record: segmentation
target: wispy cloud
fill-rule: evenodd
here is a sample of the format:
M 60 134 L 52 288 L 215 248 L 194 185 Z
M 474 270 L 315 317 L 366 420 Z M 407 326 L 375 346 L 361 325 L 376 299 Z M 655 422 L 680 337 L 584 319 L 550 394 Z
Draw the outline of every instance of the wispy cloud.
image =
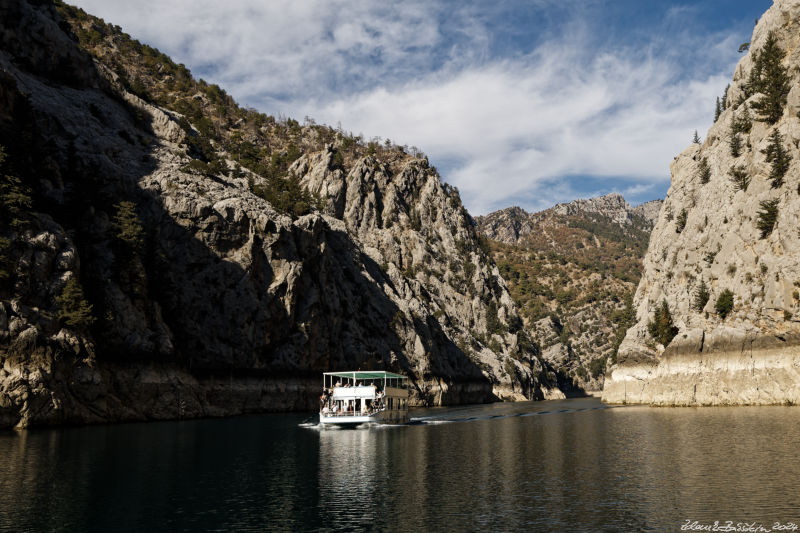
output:
M 690 142 L 693 129 L 704 130 L 710 124 L 713 100 L 728 79 L 722 75 L 682 80 L 678 65 L 660 58 L 605 54 L 586 58 L 583 47 L 551 42 L 530 56 L 464 70 L 446 79 L 423 79 L 397 88 L 381 88 L 327 102 L 308 102 L 310 112 L 324 120 L 340 121 L 354 131 L 370 135 L 381 134 L 399 142 L 411 141 L 437 158 L 456 162 L 447 168 L 446 179 L 460 188 L 466 204 L 477 213 L 525 201 L 530 208 L 541 208 L 565 199 L 564 195 L 581 195 L 594 189 L 585 178 L 571 187 L 553 187 L 553 183 L 575 175 L 621 178 L 644 184 L 667 181 L 670 160 Z
M 741 35 L 733 31 L 692 32 L 692 7 L 667 9 L 660 25 L 623 40 L 627 29 L 617 26 L 610 38 L 592 17 L 608 2 L 568 1 L 502 2 L 489 9 L 488 4 L 414 1 L 401 3 L 275 0 L 267 2 L 197 0 L 118 2 L 107 0 L 79 0 L 80 6 L 121 26 L 131 34 L 164 50 L 210 81 L 218 82 L 242 103 L 269 113 L 317 119 L 369 137 L 378 136 L 421 148 L 442 171 L 444 179 L 460 189 L 465 203 L 475 215 L 514 204 L 534 210 L 576 197 L 617 190 L 636 196 L 666 191 L 670 160 L 688 144 L 695 128 L 702 134 L 711 123 L 714 99 L 729 80 Z M 522 6 L 527 17 L 517 19 Z

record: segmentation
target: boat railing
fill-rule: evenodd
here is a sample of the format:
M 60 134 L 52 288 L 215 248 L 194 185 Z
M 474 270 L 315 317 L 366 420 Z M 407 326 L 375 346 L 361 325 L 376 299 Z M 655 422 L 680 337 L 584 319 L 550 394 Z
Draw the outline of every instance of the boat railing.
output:
M 328 412 L 322 411 L 321 412 L 324 416 L 329 417 L 357 416 L 365 416 L 374 414 L 381 411 L 385 411 L 385 405 L 375 409 L 369 409 L 364 411 L 356 410 L 351 410 L 333 411 L 329 409 Z

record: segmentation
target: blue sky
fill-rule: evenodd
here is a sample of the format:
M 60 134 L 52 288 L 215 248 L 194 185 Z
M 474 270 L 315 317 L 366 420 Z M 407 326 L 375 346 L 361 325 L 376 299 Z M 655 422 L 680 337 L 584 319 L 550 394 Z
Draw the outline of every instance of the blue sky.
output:
M 632 204 L 665 196 L 669 183 L 669 162 L 689 144 L 695 128 L 703 137 L 713 118 L 714 101 L 731 78 L 741 42 L 749 41 L 755 21 L 772 3 L 768 0 L 698 0 L 693 2 L 625 0 L 378 1 L 308 0 L 226 0 L 138 0 L 80 0 L 75 3 L 186 64 L 194 74 L 224 87 L 241 104 L 274 115 L 302 119 L 307 116 L 368 138 L 379 137 L 423 150 L 446 181 L 459 188 L 465 204 L 475 216 L 515 204 L 534 211 L 577 198 L 620 191 Z

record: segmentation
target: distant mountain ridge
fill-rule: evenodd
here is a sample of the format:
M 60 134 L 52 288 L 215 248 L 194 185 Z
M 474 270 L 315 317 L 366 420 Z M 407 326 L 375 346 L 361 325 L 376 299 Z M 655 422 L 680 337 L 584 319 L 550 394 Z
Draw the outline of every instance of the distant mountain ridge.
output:
M 655 200 L 633 207 L 619 194 L 614 193 L 595 198 L 580 199 L 531 214 L 519 207 L 506 208 L 475 219 L 479 230 L 490 239 L 493 257 L 505 279 L 530 336 L 542 344 L 544 360 L 557 371 L 557 380 L 563 390 L 579 388 L 596 391 L 600 389 L 606 360 L 613 356 L 631 317 L 630 302 L 641 272 L 641 263 L 653 225 L 663 201 Z
M 579 199 L 566 203 L 561 203 L 542 211 L 530 213 L 517 206 L 496 211 L 484 216 L 476 217 L 476 223 L 483 233 L 490 239 L 509 244 L 517 243 L 526 236 L 534 232 L 540 225 L 548 223 L 554 215 L 569 217 L 571 216 L 584 217 L 588 215 L 595 215 L 603 217 L 621 226 L 628 226 L 638 222 L 652 228 L 658 216 L 663 200 L 655 200 L 633 207 L 618 193 L 611 193 L 603 196 L 587 199 Z

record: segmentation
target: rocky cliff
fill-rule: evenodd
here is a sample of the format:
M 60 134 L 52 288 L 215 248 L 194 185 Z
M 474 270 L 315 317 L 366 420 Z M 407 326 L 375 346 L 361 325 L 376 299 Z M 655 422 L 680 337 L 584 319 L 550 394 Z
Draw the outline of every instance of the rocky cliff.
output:
M 596 198 L 578 200 L 535 213 L 528 213 L 515 206 L 477 219 L 479 229 L 492 240 L 493 256 L 508 284 L 511 293 L 524 320 L 526 329 L 541 344 L 543 358 L 553 369 L 554 378 L 566 392 L 599 391 L 602 387 L 606 360 L 614 355 L 621 338 L 619 333 L 630 325 L 630 301 L 641 271 L 641 263 L 653 221 L 663 201 L 657 200 L 632 208 L 619 193 Z
M 719 116 L 702 144 L 692 144 L 671 164 L 672 184 L 649 243 L 642 278 L 635 295 L 636 324 L 628 331 L 619 351 L 618 361 L 606 379 L 603 397 L 607 402 L 673 405 L 767 404 L 799 402 L 800 398 L 800 239 L 797 222 L 800 211 L 800 118 L 800 87 L 797 65 L 800 60 L 800 1 L 777 0 L 755 26 L 748 54 L 740 60 L 718 112 Z
M 427 160 L 394 147 L 375 146 L 327 127 L 280 120 L 240 108 L 219 88 L 191 78 L 187 68 L 120 32 L 119 28 L 62 4 L 14 0 L 0 4 L 0 130 L 3 218 L 0 227 L 0 427 L 225 415 L 259 411 L 314 408 L 321 371 L 381 367 L 410 375 L 416 403 L 437 404 L 546 397 L 560 392 L 550 384 L 536 345 L 520 330 L 521 320 L 497 268 L 487 254 L 455 190 L 443 184 Z

